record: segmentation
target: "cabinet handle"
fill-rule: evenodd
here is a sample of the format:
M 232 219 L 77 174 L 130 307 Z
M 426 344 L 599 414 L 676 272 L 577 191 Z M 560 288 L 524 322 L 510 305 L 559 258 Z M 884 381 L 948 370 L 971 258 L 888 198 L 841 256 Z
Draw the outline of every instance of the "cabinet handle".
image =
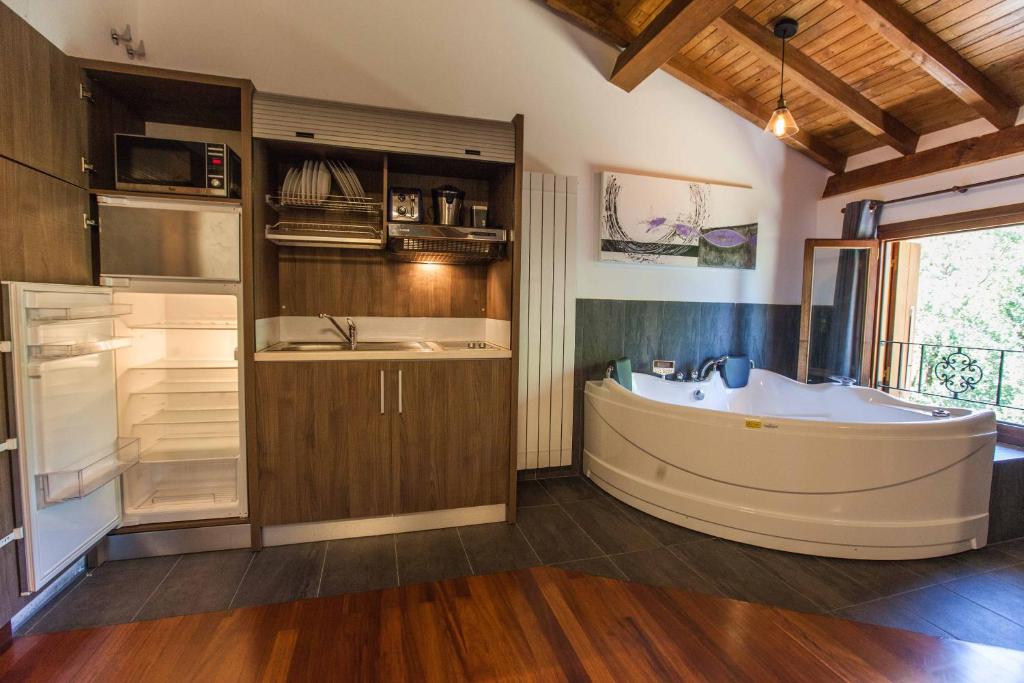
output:
M 403 402 L 402 379 L 402 372 L 403 371 L 399 370 L 398 375 L 398 389 L 399 393 L 398 400 L 398 413 L 402 415 L 403 409 Z
M 385 414 L 385 375 L 384 370 L 380 370 L 380 414 L 383 415 Z

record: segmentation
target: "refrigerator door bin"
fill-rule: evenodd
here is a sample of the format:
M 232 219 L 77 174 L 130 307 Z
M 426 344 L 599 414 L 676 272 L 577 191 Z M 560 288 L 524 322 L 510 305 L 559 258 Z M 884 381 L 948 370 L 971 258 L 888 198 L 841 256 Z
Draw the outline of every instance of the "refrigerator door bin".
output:
M 109 338 L 81 341 L 54 341 L 37 344 L 32 344 L 28 346 L 30 356 L 36 363 L 82 356 L 111 351 L 130 346 L 132 342 L 131 338 L 121 337 L 113 337 Z
M 72 499 L 84 497 L 111 482 L 139 462 L 140 453 L 139 448 L 140 440 L 136 438 L 118 438 L 108 449 L 93 455 L 70 467 L 62 470 L 37 474 L 36 479 L 39 492 L 38 507 L 46 507 Z
M 131 306 L 126 304 L 89 305 L 56 307 L 46 306 L 40 301 L 41 305 L 28 305 L 28 320 L 38 322 L 56 322 L 93 319 L 107 319 L 131 314 Z

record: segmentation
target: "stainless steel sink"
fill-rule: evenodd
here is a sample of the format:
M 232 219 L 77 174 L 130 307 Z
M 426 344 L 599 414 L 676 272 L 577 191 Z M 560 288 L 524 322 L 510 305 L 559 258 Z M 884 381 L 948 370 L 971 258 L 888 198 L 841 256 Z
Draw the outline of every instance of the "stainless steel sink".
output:
M 373 342 L 358 342 L 355 350 L 351 349 L 347 342 L 333 342 L 305 341 L 291 342 L 285 341 L 274 345 L 268 348 L 267 351 L 294 352 L 348 352 L 352 353 L 388 351 L 407 351 L 430 352 L 434 349 L 425 342 L 413 341 Z

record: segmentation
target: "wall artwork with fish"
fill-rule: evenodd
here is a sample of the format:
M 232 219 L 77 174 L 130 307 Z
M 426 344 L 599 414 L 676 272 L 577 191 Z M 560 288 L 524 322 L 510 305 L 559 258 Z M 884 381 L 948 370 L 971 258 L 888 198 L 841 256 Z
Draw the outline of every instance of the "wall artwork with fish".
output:
M 601 260 L 628 263 L 743 269 L 755 269 L 756 263 L 758 206 L 756 193 L 749 188 L 604 171 L 601 175 Z

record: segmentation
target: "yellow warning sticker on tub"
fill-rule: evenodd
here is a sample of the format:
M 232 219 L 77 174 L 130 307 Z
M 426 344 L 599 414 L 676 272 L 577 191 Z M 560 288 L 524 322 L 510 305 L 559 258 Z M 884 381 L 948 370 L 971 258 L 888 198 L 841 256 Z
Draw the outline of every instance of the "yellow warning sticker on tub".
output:
M 762 420 L 753 418 L 746 418 L 745 421 L 745 427 L 751 429 L 760 429 L 763 425 Z

